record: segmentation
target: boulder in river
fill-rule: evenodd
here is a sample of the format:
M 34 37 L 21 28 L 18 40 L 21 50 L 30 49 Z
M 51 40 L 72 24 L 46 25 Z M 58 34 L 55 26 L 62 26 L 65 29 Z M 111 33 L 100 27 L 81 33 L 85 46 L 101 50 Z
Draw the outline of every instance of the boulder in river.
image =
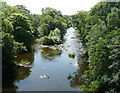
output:
M 67 55 L 71 58 L 75 58 L 75 54 L 73 53 L 71 53 Z
M 40 75 L 40 78 L 49 78 L 49 76 L 47 75 Z
M 72 75 L 68 74 L 70 75 L 66 78 L 69 80 L 72 79 Z

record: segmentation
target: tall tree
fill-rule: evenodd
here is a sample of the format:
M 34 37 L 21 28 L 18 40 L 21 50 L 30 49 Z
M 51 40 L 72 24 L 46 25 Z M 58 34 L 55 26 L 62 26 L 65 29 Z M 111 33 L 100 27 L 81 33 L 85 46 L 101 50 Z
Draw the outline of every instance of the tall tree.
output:
M 27 51 L 31 50 L 31 48 L 33 41 L 33 36 L 30 22 L 27 17 L 21 14 L 16 13 L 12 15 L 9 17 L 9 19 L 11 22 L 14 28 L 13 34 L 15 38 L 16 41 L 19 42 L 23 43 L 25 45 L 23 46 L 27 46 L 25 47 L 29 50 Z

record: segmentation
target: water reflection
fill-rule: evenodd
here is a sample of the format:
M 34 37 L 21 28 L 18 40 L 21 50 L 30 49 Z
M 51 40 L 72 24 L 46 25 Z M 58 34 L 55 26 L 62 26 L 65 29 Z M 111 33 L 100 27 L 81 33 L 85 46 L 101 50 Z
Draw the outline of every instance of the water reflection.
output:
M 15 85 L 15 80 L 17 76 L 16 74 L 16 65 L 14 64 L 11 65 L 11 67 L 7 69 L 7 71 L 5 71 L 4 72 L 2 71 L 2 91 L 16 91 L 18 87 Z M 3 92 L 2 92 L 3 93 Z M 5 92 L 4 93 L 5 93 Z
M 84 81 L 82 77 L 84 75 L 84 71 L 87 69 L 88 63 L 86 62 L 86 58 L 81 56 L 78 56 L 78 67 L 77 71 L 72 74 L 74 75 L 69 75 L 68 78 L 70 81 L 70 86 L 73 87 L 78 87 L 83 84 L 84 84 Z
M 28 77 L 29 76 L 31 71 L 30 72 L 31 67 L 21 67 L 17 69 L 17 77 L 16 81 L 19 82 L 19 81 L 24 79 Z
M 19 63 L 23 60 L 27 60 L 27 61 L 31 63 L 29 64 L 32 64 L 34 60 L 34 53 L 29 52 L 29 53 L 22 54 L 17 56 L 15 60 L 15 62 Z
M 16 91 L 18 88 L 15 84 L 21 80 L 25 79 L 26 78 L 30 75 L 31 69 L 33 67 L 29 67 L 19 66 L 20 65 L 16 66 L 15 64 L 12 64 L 9 69 L 10 70 L 8 70 L 4 72 L 3 71 L 2 80 L 3 92 L 1 93 L 6 93 L 8 91 L 12 91 L 12 93 L 16 93 Z M 22 54 L 16 57 L 15 62 L 19 63 L 23 60 L 26 60 L 30 62 L 29 66 L 30 65 L 33 63 L 34 59 L 34 53 L 25 53 L 27 54 Z

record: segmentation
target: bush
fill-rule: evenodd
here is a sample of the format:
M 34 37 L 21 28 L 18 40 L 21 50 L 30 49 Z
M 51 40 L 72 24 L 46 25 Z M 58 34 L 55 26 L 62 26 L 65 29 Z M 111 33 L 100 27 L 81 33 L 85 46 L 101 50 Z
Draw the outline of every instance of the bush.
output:
M 55 28 L 55 30 L 51 31 L 49 35 L 49 37 L 51 37 L 54 41 L 55 44 L 59 44 L 62 43 L 60 31 L 58 28 Z
M 9 21 L 10 20 L 12 24 L 14 29 L 13 33 L 14 37 L 17 42 L 23 43 L 24 46 L 26 46 L 27 50 L 30 51 L 32 50 L 33 36 L 33 35 L 30 22 L 28 19 L 29 18 L 23 15 L 18 13 L 15 13 L 9 17 Z
M 14 38 L 14 36 L 9 34 L 10 33 L 4 33 L 2 34 L 3 36 L 2 51 L 2 59 L 3 69 L 4 71 L 11 67 L 12 64 L 15 64 L 13 62 L 15 55 L 16 55 L 20 52 L 18 51 L 23 51 L 21 50 L 25 51 L 26 50 L 25 46 L 22 45 L 24 44 L 15 41 Z
M 70 58 L 75 58 L 75 54 L 72 53 L 68 55 Z
M 45 45 L 54 45 L 54 41 L 51 37 L 45 36 L 43 37 L 41 37 L 42 44 Z

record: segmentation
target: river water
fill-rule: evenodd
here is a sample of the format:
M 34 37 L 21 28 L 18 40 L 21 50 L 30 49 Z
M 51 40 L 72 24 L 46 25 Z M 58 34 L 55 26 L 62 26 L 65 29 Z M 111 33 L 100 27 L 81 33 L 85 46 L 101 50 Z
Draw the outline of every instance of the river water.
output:
M 8 89 L 6 90 L 23 91 L 82 91 L 79 87 L 79 85 L 83 84 L 81 77 L 86 67 L 86 63 L 85 65 L 84 60 L 82 57 L 82 51 L 84 51 L 82 44 L 76 36 L 77 34 L 73 27 L 69 28 L 68 28 L 66 33 L 64 37 L 64 42 L 62 46 L 62 50 L 57 50 L 49 49 L 48 47 L 42 48 L 41 49 L 37 43 L 35 46 L 35 52 L 33 53 L 28 53 L 20 55 L 16 58 L 16 61 L 27 60 L 31 62 L 30 66 L 26 67 L 22 67 L 17 70 L 18 72 L 17 78 L 14 81 L 14 89 Z M 75 54 L 75 58 L 71 58 L 67 55 L 70 53 L 74 53 Z M 49 78 L 43 78 L 39 77 L 42 76 L 45 75 L 49 76 Z

